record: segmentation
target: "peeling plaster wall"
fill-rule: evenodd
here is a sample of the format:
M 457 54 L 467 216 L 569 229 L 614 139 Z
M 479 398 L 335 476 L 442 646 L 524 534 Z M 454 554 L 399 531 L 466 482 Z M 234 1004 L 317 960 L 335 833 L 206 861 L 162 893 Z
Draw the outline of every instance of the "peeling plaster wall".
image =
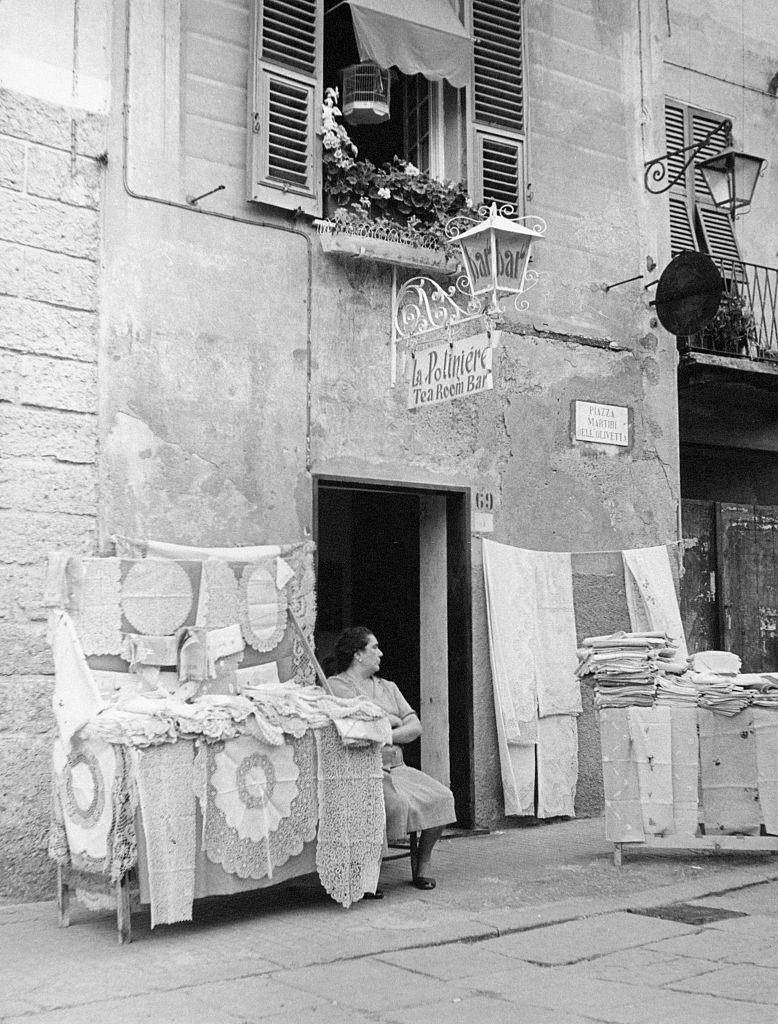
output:
M 131 198 L 123 187 L 118 166 L 110 169 L 101 355 L 102 537 L 116 531 L 219 544 L 291 540 L 311 529 L 312 474 L 491 490 L 496 497 L 495 540 L 552 550 L 609 550 L 676 539 L 678 484 L 674 343 L 652 328 L 648 296 L 639 284 L 605 292 L 601 285 L 640 273 L 655 244 L 636 186 L 642 161 L 638 116 L 648 81 L 634 61 L 641 26 L 632 6 L 617 2 L 527 5 L 531 211 L 544 216 L 550 227 L 533 260 L 541 281 L 528 296 L 530 312 L 506 319 L 495 353 L 495 389 L 477 397 L 408 412 L 404 380 L 390 388 L 391 270 L 366 260 L 325 257 L 311 231 L 311 333 L 307 336 L 308 265 L 305 239 L 272 229 L 289 221 L 244 201 L 241 146 L 226 121 L 239 120 L 248 65 L 246 4 L 215 32 L 216 5 L 182 3 L 185 42 L 181 67 L 171 59 L 177 3 L 149 7 L 145 14 L 131 25 L 131 53 L 143 53 L 143 77 L 131 56 L 127 182 L 155 201 Z M 472 559 L 476 819 L 494 825 L 502 813 L 478 536 L 473 538 Z M 572 443 L 571 404 L 577 398 L 631 407 L 635 442 L 630 450 Z M 592 712 L 581 722 L 581 813 L 598 811 L 599 752 Z M 221 182 L 228 187 L 201 203 L 222 220 L 186 209 L 186 198 Z M 117 61 L 113 148 L 120 150 L 121 62 Z M 208 99 L 198 61 L 207 61 Z M 116 53 L 125 42 L 118 26 Z

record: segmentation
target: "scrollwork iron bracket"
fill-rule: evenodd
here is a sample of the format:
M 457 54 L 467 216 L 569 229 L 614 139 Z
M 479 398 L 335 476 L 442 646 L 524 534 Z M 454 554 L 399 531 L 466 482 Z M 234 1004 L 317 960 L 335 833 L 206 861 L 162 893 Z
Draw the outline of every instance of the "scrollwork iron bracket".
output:
M 732 122 L 728 119 L 719 123 L 701 140 L 693 145 L 669 151 L 661 157 L 653 159 L 645 164 L 644 183 L 646 190 L 653 194 L 661 194 L 667 191 L 675 184 L 682 180 L 695 158 L 713 137 L 719 134 L 724 135 L 727 145 L 731 145 Z M 690 154 L 682 166 L 666 184 L 670 159 L 685 153 Z

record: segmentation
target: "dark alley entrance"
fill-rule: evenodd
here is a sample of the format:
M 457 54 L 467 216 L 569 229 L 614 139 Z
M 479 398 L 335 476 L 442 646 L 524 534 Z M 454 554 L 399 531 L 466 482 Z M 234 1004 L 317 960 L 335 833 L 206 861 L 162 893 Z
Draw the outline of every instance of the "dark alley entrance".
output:
M 470 827 L 473 819 L 472 772 L 472 677 L 470 607 L 469 500 L 467 490 L 448 491 L 318 477 L 315 492 L 315 517 L 318 560 L 316 650 L 326 668 L 339 632 L 351 625 L 365 625 L 375 633 L 383 652 L 381 675 L 396 682 L 412 706 L 420 710 L 424 731 L 422 738 L 404 749 L 406 763 L 423 770 L 450 786 L 455 796 L 459 826 Z

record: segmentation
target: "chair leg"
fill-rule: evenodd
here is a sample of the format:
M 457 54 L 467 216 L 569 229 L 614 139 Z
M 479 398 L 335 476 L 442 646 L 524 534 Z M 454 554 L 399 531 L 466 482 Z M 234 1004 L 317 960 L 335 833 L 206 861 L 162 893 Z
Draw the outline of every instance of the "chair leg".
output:
M 416 832 L 409 833 L 410 852 L 410 856 L 412 877 L 415 879 L 417 873 L 418 863 L 418 833 Z

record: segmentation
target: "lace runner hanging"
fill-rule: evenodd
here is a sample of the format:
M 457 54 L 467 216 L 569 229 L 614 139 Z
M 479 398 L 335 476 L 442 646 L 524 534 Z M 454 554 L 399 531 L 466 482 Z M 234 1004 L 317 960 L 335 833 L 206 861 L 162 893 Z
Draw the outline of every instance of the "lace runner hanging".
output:
M 193 742 L 184 740 L 141 749 L 135 748 L 132 753 L 135 766 L 141 814 L 146 842 L 151 913 L 151 926 L 192 919 L 192 904 L 194 899 L 196 838 L 193 760 Z
M 365 893 L 374 891 L 378 883 L 385 824 L 381 749 L 379 743 L 365 747 L 344 747 L 334 726 L 316 729 L 319 824 L 316 860 L 318 874 L 323 886 L 330 896 L 345 907 L 362 898 Z
M 294 570 L 294 576 L 287 586 L 289 594 L 289 606 L 303 630 L 312 651 L 314 647 L 314 631 L 316 615 L 315 573 L 313 567 L 313 545 L 305 544 L 299 547 L 292 557 L 286 559 Z M 316 671 L 303 642 L 295 629 L 293 633 L 292 650 L 292 664 L 293 678 L 301 685 L 316 685 Z
M 197 624 L 209 628 L 218 628 L 240 622 L 241 608 L 239 586 L 233 570 L 227 562 L 217 559 L 208 559 L 202 563 L 202 569 L 197 620 Z
M 72 618 L 85 655 L 121 654 L 123 641 L 120 601 L 120 560 L 109 558 L 83 558 L 82 563 L 82 575 L 74 586 L 75 598 Z
M 260 879 L 272 876 L 273 870 L 301 852 L 305 843 L 316 837 L 317 807 L 314 767 L 314 742 L 311 731 L 298 738 L 290 739 L 280 747 L 271 746 L 247 736 L 225 742 L 201 745 L 196 760 L 197 786 L 203 820 L 203 847 L 209 859 L 238 877 Z

